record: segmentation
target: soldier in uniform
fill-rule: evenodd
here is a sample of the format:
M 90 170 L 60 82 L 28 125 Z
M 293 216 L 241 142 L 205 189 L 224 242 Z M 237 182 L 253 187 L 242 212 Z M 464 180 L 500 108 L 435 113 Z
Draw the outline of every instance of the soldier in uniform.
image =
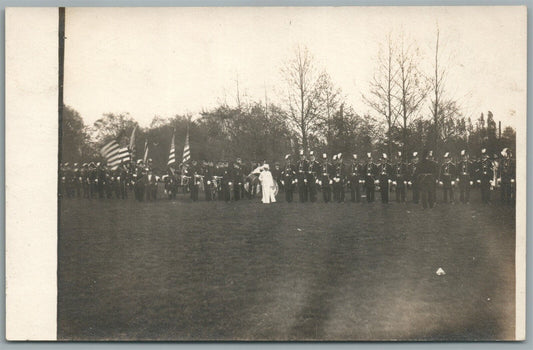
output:
M 501 202 L 509 204 L 514 200 L 515 174 L 515 164 L 512 158 L 512 152 L 508 148 L 504 148 L 501 153 L 502 157 L 500 164 L 499 170 L 501 182 Z
M 309 200 L 312 202 L 316 202 L 317 198 L 317 174 L 319 173 L 320 165 L 318 161 L 316 161 L 314 151 L 310 151 L 310 158 L 308 164 L 307 179 L 307 183 L 309 195 Z
M 338 203 L 344 202 L 345 198 L 345 191 L 344 186 L 346 174 L 345 170 L 345 166 L 343 162 L 342 153 L 337 154 L 337 163 L 334 168 L 335 174 L 333 180 L 333 185 L 334 197 Z
M 490 203 L 490 193 L 491 181 L 493 178 L 494 173 L 493 172 L 493 164 L 488 155 L 486 149 L 482 149 L 481 154 L 482 152 L 482 158 L 479 166 L 477 170 L 478 172 L 478 183 L 480 184 L 482 201 L 485 203 Z
M 287 202 L 293 202 L 293 183 L 296 179 L 296 173 L 291 163 L 290 156 L 288 153 L 285 157 L 285 166 L 282 172 L 282 183 L 285 193 L 285 197 Z
M 459 163 L 457 167 L 458 176 L 456 179 L 459 185 L 460 193 L 460 201 L 463 203 L 469 203 L 470 190 L 470 186 L 471 186 L 473 182 L 471 177 L 473 172 L 473 165 L 470 161 L 467 152 L 462 149 L 461 154 L 462 159 Z
M 319 183 L 321 186 L 324 202 L 327 203 L 331 200 L 331 194 L 332 190 L 331 188 L 332 182 L 331 178 L 333 174 L 333 168 L 332 164 L 328 162 L 327 155 L 325 152 L 322 156 L 323 160 L 320 166 L 320 178 Z
M 309 164 L 306 158 L 303 150 L 300 150 L 300 158 L 297 164 L 297 184 L 299 196 L 299 202 L 306 202 L 308 199 L 308 188 L 307 175 Z
M 338 201 L 338 196 L 334 182 L 334 178 L 336 174 L 336 167 L 338 163 L 337 159 L 338 155 L 339 154 L 335 154 L 332 158 L 332 167 L 330 175 L 332 192 L 333 201 L 336 202 Z
M 449 152 L 444 153 L 444 160 L 445 160 L 440 169 L 439 180 L 439 184 L 443 189 L 443 202 L 446 203 L 448 202 L 448 194 L 450 199 L 453 204 L 454 200 L 453 187 L 455 183 L 454 180 L 457 176 L 456 171 L 456 167 L 452 160 Z
M 275 162 L 273 169 L 272 168 L 271 172 L 274 180 L 277 184 L 280 192 L 283 187 L 281 183 L 282 177 L 282 170 L 280 166 L 279 162 Z
M 408 175 L 409 177 L 408 184 L 410 184 L 412 188 L 413 197 L 412 199 L 414 204 L 418 204 L 419 202 L 419 191 L 417 181 L 415 174 L 419 161 L 418 154 L 419 153 L 415 151 L 412 155 L 413 157 L 408 167 Z
M 89 163 L 88 176 L 88 181 L 90 192 L 90 197 L 91 199 L 96 198 L 98 193 L 97 184 L 97 177 L 96 166 L 94 162 Z
M 353 154 L 352 157 L 353 158 L 352 163 L 350 167 L 350 177 L 349 181 L 351 197 L 351 201 L 359 203 L 361 199 L 360 186 L 360 182 L 362 179 L 363 170 L 361 164 L 359 163 L 357 154 Z
M 396 163 L 394 166 L 393 175 L 393 184 L 395 187 L 395 193 L 396 201 L 404 203 L 406 202 L 406 189 L 408 181 L 408 165 L 403 161 L 402 156 L 402 152 L 399 151 L 397 154 L 397 158 Z
M 213 182 L 215 174 L 215 170 L 213 162 L 209 161 L 205 161 L 204 164 L 203 170 L 204 178 L 204 185 L 205 199 L 206 201 L 210 201 L 214 199 L 215 192 L 214 191 L 215 187 Z
M 424 209 L 428 207 L 433 209 L 434 203 L 434 199 L 435 197 L 433 193 L 435 189 L 436 180 L 435 171 L 435 164 L 430 155 L 428 151 L 424 151 L 422 159 L 418 164 L 415 171 L 415 175 L 422 203 Z
M 137 162 L 137 166 L 134 174 L 133 175 L 134 189 L 135 197 L 137 201 L 144 201 L 145 187 L 145 168 L 143 162 L 139 159 Z
M 435 203 L 437 202 L 436 193 L 437 186 L 439 173 L 439 166 L 435 159 L 432 149 L 428 153 L 428 159 L 431 164 L 433 168 L 432 175 L 433 173 L 434 179 L 434 181 L 432 190 L 428 194 L 432 196 L 431 201 L 431 202 Z
M 389 161 L 386 153 L 383 153 L 382 156 L 381 161 L 378 167 L 380 191 L 382 203 L 389 203 L 389 188 L 391 180 L 392 171 L 392 167 Z
M 96 165 L 96 177 L 97 183 L 96 181 L 97 186 L 98 196 L 100 199 L 104 198 L 106 181 L 106 172 L 103 165 L 99 162 Z
M 374 202 L 375 198 L 375 184 L 376 178 L 378 171 L 378 167 L 373 161 L 371 153 L 367 153 L 367 162 L 364 168 L 365 179 L 364 185 L 366 194 L 367 202 Z
M 201 180 L 201 170 L 196 160 L 191 161 L 191 165 L 187 170 L 187 176 L 189 177 L 189 181 L 190 197 L 193 201 L 197 201 L 198 199 L 199 187 L 199 183 Z
M 234 196 L 235 200 L 239 200 L 243 197 L 244 191 L 244 175 L 242 167 L 242 162 L 240 158 L 237 158 L 235 163 L 234 164 L 233 168 L 234 186 Z

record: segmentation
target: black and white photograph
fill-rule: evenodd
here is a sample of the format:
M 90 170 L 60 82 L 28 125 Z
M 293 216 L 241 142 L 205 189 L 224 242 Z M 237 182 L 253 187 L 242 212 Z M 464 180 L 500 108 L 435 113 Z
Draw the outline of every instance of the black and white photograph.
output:
M 344 7 L 56 8 L 58 111 L 47 123 L 56 128 L 57 219 L 54 300 L 54 339 L 62 341 L 506 341 L 525 339 L 525 204 L 527 56 L 527 9 L 523 7 L 458 7 Z

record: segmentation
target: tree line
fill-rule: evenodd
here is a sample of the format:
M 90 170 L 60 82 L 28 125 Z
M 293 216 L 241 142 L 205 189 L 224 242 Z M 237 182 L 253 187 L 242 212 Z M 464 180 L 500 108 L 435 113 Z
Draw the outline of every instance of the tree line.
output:
M 503 127 L 495 122 L 492 112 L 482 113 L 475 119 L 464 115 L 459 102 L 448 93 L 447 67 L 442 63 L 438 30 L 437 29 L 431 73 L 421 71 L 423 57 L 415 41 L 407 38 L 404 34 L 387 36 L 377 55 L 376 64 L 367 94 L 361 98 L 369 112 L 358 113 L 356 107 L 350 104 L 340 88 L 336 86 L 325 69 L 321 69 L 307 47 L 299 46 L 279 71 L 285 85 L 282 99 L 278 102 L 244 99 L 240 97 L 237 89 L 236 103 L 232 105 L 222 101 L 215 107 L 200 112 L 200 117 L 192 120 L 190 115 L 176 115 L 170 119 L 155 116 L 148 127 L 140 128 L 134 118 L 128 114 L 107 113 L 91 125 L 85 125 L 79 113 L 71 107 L 65 105 L 61 125 L 62 162 L 100 161 L 99 149 L 112 139 L 126 146 L 133 131 L 136 127 L 135 158 L 142 158 L 147 146 L 155 167 L 165 168 L 173 132 L 176 136 L 177 159 L 180 160 L 187 131 L 189 135 L 192 158 L 200 160 L 228 160 L 235 159 L 281 161 L 285 154 L 313 150 L 317 153 L 338 154 L 364 154 L 371 151 L 390 153 L 402 151 L 404 155 L 430 148 L 439 156 L 446 152 L 457 154 L 464 148 L 474 155 L 480 153 L 481 148 L 486 148 L 490 154 L 497 154 L 505 147 L 515 150 L 515 130 L 509 126 Z

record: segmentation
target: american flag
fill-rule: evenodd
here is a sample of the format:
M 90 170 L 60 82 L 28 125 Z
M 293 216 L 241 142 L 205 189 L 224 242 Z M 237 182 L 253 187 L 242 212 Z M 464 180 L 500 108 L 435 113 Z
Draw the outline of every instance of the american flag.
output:
M 129 149 L 131 153 L 131 156 L 132 160 L 135 156 L 136 150 L 136 142 L 135 133 L 137 129 L 137 126 L 135 126 L 130 137 L 129 145 Z
M 191 157 L 190 154 L 189 137 L 189 132 L 187 129 L 187 133 L 184 147 L 183 154 L 183 163 L 187 162 L 190 158 Z
M 175 149 L 175 135 L 173 134 L 170 147 L 169 156 L 167 165 L 170 165 L 176 162 Z
M 106 160 L 108 166 L 113 168 L 124 162 L 131 160 L 131 156 L 127 147 L 120 148 L 119 144 L 114 140 L 105 145 L 101 150 L 101 154 Z
M 145 149 L 144 154 L 143 161 L 146 165 L 148 159 L 149 149 L 148 140 L 146 140 L 145 143 Z

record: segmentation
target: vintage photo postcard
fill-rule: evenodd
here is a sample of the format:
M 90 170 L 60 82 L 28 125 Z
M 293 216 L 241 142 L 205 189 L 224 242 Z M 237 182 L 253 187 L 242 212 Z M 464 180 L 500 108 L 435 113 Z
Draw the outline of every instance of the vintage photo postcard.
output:
M 126 341 L 509 341 L 525 339 L 527 7 L 227 7 L 223 8 L 7 8 L 6 13 L 6 335 L 8 340 Z

